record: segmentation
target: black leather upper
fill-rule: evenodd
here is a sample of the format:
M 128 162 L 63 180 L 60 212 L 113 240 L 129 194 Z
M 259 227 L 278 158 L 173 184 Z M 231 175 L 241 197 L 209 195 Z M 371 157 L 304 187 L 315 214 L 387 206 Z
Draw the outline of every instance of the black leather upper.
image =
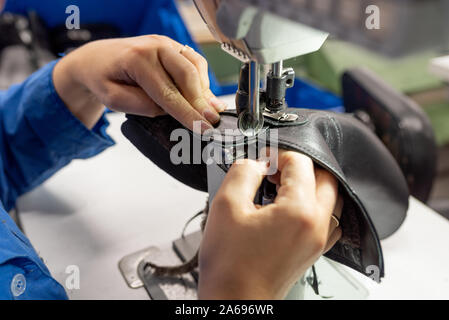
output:
M 340 183 L 340 192 L 344 199 L 344 205 L 341 221 L 343 232 L 342 239 L 325 255 L 346 265 L 368 276 L 377 266 L 381 278 L 384 273 L 384 264 L 379 240 L 387 237 L 396 231 L 404 220 L 407 212 L 409 194 L 406 182 L 401 170 L 392 156 L 376 136 L 363 124 L 351 115 L 303 109 L 288 109 L 288 112 L 300 115 L 299 120 L 288 124 L 266 119 L 266 125 L 270 130 L 274 128 L 278 129 L 279 147 L 296 151 L 308 156 L 318 165 L 332 173 Z M 178 142 L 169 140 L 171 132 L 182 125 L 168 115 L 152 119 L 138 116 L 128 116 L 128 120 L 122 126 L 123 133 L 139 150 L 161 168 L 179 180 L 198 190 L 207 191 L 206 164 L 175 165 L 171 163 L 169 154 L 172 146 Z M 236 129 L 237 120 L 234 112 L 225 112 L 217 130 Z
M 345 72 L 342 77 L 342 84 L 344 104 L 346 112 L 368 114 L 368 120 L 374 127 L 376 134 L 394 157 L 401 168 L 409 187 L 410 194 L 425 203 L 429 199 L 437 168 L 437 155 L 438 149 L 432 125 L 428 117 L 420 106 L 408 96 L 395 90 L 383 80 L 366 68 L 355 68 Z

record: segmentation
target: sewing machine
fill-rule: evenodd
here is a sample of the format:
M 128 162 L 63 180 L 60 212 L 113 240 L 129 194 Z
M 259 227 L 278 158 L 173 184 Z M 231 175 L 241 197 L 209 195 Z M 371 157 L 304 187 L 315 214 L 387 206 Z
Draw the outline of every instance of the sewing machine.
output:
M 19 207 L 26 232 L 58 282 L 64 285 L 72 274 L 66 272 L 68 264 L 79 266 L 81 273 L 81 289 L 68 290 L 68 295 L 73 299 L 149 299 L 143 288 L 133 289 L 143 286 L 137 274 L 137 264 L 149 254 L 154 258 L 160 255 L 172 255 L 167 260 L 161 259 L 161 263 L 179 263 L 172 250 L 170 242 L 178 236 L 185 222 L 194 212 L 202 207 L 206 196 L 176 181 L 141 156 L 136 156 L 135 149 L 123 135 L 119 129 L 125 118 L 122 114 L 111 113 L 106 115 L 111 123 L 110 132 L 117 145 L 99 156 L 85 161 L 76 161 L 42 186 L 19 199 Z M 436 299 L 447 298 L 449 287 L 447 280 L 447 267 L 449 260 L 446 247 L 449 222 L 418 201 L 412 199 L 408 217 L 404 226 L 391 238 L 382 243 L 387 264 L 387 277 L 381 286 L 361 274 L 342 267 L 329 282 L 319 273 L 323 284 L 334 288 L 344 284 L 351 295 L 339 296 L 343 298 L 365 297 L 369 292 L 369 299 Z M 269 0 L 259 2 L 268 8 L 274 3 L 280 14 L 301 16 L 306 25 L 336 27 L 323 14 L 324 9 L 317 11 L 317 16 L 296 8 L 316 5 L 323 9 L 321 0 L 311 0 L 277 1 Z M 187 236 L 185 242 L 176 241 L 175 247 L 185 253 L 194 252 L 199 240 L 198 236 Z M 325 12 L 350 12 L 346 6 L 338 10 L 332 10 L 342 2 L 350 6 L 368 6 L 364 0 L 354 1 L 327 0 L 332 4 L 332 9 L 325 8 Z M 426 8 L 434 6 L 434 12 L 445 12 L 435 3 L 449 2 L 445 0 L 417 1 Z M 125 255 L 130 258 L 123 265 L 130 268 L 123 272 L 129 288 L 115 265 Z M 429 23 L 424 19 L 411 19 L 417 27 L 409 30 L 408 35 L 413 34 L 423 24 Z M 139 251 L 131 255 L 127 254 L 152 245 L 165 244 L 169 245 Z M 373 48 L 379 50 L 387 45 L 378 41 L 373 43 Z M 382 1 L 394 7 L 407 1 Z M 99 177 L 86 185 L 85 177 Z M 236 97 L 224 97 L 230 106 Z M 55 241 L 55 230 L 64 236 Z M 433 270 L 426 273 L 424 282 L 421 270 Z M 180 283 L 179 293 L 187 291 Z M 353 20 L 358 14 L 346 13 Z M 412 45 L 419 45 L 419 41 L 407 41 Z M 120 188 L 110 181 L 120 181 Z M 176 201 L 167 198 L 171 195 L 176 195 Z M 328 270 L 329 265 L 324 261 L 323 267 Z M 175 294 L 168 298 L 183 298 Z M 349 36 L 342 30 L 337 34 Z M 323 28 L 333 34 L 337 32 Z M 324 289 L 322 294 L 329 295 Z M 368 3 L 382 2 L 375 0 Z M 129 199 L 125 202 L 124 195 Z
M 237 0 L 219 1 L 195 0 L 195 4 L 214 37 L 220 42 L 223 50 L 243 63 L 240 74 L 239 85 L 236 95 L 236 106 L 238 117 L 237 127 L 246 138 L 248 149 L 258 139 L 251 139 L 263 133 L 264 119 L 269 118 L 281 122 L 292 122 L 298 119 L 298 115 L 286 113 L 287 105 L 285 100 L 286 90 L 294 86 L 295 74 L 293 68 L 284 68 L 283 61 L 287 59 L 317 51 L 323 44 L 329 34 Z M 235 141 L 230 145 L 215 145 L 214 151 L 232 158 L 227 166 L 212 160 L 207 168 L 209 202 L 211 203 L 223 180 L 230 165 L 239 157 L 250 157 L 236 153 Z M 286 299 L 305 299 L 307 283 L 312 284 L 313 277 L 306 275 L 297 282 Z M 320 265 L 326 269 L 331 278 L 340 280 L 338 287 L 347 289 L 345 279 L 338 276 L 338 272 L 330 261 L 321 260 Z M 185 260 L 194 253 L 186 249 L 186 240 L 181 239 L 174 243 L 174 247 Z M 261 187 L 255 201 L 261 204 L 266 204 L 275 199 L 267 194 L 266 187 Z M 346 290 L 351 298 L 361 298 L 367 294 L 361 285 L 356 285 L 357 291 Z M 264 71 L 261 77 L 261 65 Z
M 283 60 L 313 52 L 319 49 L 329 34 L 290 20 L 249 5 L 241 1 L 206 1 L 198 0 L 194 2 L 214 37 L 221 43 L 222 49 L 245 64 L 241 73 L 240 84 L 236 100 L 239 117 L 238 126 L 242 133 L 248 136 L 257 135 L 263 127 L 264 117 L 274 118 L 281 121 L 293 121 L 297 118 L 282 111 L 286 108 L 285 99 L 286 90 L 294 85 L 295 74 L 292 68 L 283 68 Z M 266 71 L 262 78 L 263 86 L 261 87 L 260 65 L 264 65 Z
M 197 8 L 216 40 L 220 42 L 223 50 L 247 65 L 246 69 L 242 72 L 240 82 L 247 84 L 247 90 L 237 92 L 237 110 L 239 114 L 239 128 L 246 135 L 256 135 L 263 126 L 264 116 L 287 122 L 297 120 L 282 111 L 286 108 L 284 91 L 294 85 L 294 70 L 283 68 L 283 60 L 296 57 L 316 51 L 322 46 L 329 34 L 319 30 L 326 30 L 339 37 L 391 56 L 399 56 L 430 48 L 438 48 L 446 49 L 449 42 L 449 3 L 443 0 L 419 1 L 411 0 L 394 2 L 382 0 L 371 1 L 331 0 L 290 0 L 278 1 L 256 0 L 194 0 Z M 260 77 L 260 65 L 264 66 L 264 75 Z

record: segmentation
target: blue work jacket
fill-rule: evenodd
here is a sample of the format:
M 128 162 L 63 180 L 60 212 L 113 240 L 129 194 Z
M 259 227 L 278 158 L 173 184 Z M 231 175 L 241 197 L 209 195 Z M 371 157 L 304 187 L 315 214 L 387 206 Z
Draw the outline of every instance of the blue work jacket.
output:
M 26 236 L 19 229 L 7 212 L 14 207 L 18 197 L 38 186 L 60 169 L 68 164 L 74 159 L 85 159 L 96 155 L 115 143 L 105 132 L 109 122 L 103 116 L 92 130 L 87 129 L 66 107 L 55 90 L 52 79 L 52 71 L 56 61 L 49 64 L 28 78 L 24 83 L 13 86 L 7 91 L 0 92 L 0 299 L 67 299 L 65 289 L 54 279 Z
M 63 287 L 53 279 L 49 271 L 33 248 L 26 236 L 22 233 L 6 212 L 14 207 L 17 198 L 40 184 L 73 159 L 92 157 L 114 143 L 105 133 L 108 122 L 103 117 L 92 131 L 88 130 L 67 109 L 55 91 L 52 81 L 51 74 L 55 63 L 51 63 L 28 79 L 25 83 L 15 86 L 4 92 L 0 92 L 0 299 L 66 299 L 67 295 Z M 147 34 L 164 34 L 192 47 L 196 46 L 186 29 L 173 0 L 103 0 L 99 1 L 85 0 L 6 0 L 5 11 L 26 15 L 28 11 L 36 11 L 49 28 L 64 24 L 67 17 L 66 10 L 67 5 L 79 5 L 82 23 L 109 23 L 117 26 L 123 36 L 131 36 Z

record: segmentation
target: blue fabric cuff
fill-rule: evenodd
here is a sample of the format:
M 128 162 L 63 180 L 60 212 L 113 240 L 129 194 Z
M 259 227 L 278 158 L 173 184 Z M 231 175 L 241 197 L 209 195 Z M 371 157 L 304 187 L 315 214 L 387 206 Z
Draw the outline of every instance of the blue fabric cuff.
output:
M 58 61 L 54 61 L 45 66 L 40 72 L 45 77 L 37 77 L 31 80 L 30 85 L 32 92 L 26 92 L 25 95 L 32 95 L 33 105 L 26 111 L 25 116 L 33 130 L 40 138 L 41 141 L 50 149 L 60 156 L 76 158 L 88 158 L 99 153 L 108 147 L 113 145 L 114 141 L 106 134 L 106 129 L 109 124 L 104 114 L 92 130 L 90 130 L 79 120 L 71 113 L 57 93 L 54 85 L 52 75 L 54 67 Z
M 105 132 L 109 124 L 104 114 L 91 131 L 73 115 L 56 92 L 52 75 L 54 67 L 58 61 L 54 61 L 39 70 L 28 78 L 24 83 L 13 86 L 8 90 L 0 93 L 0 142 L 1 156 L 0 171 L 3 171 L 4 176 L 0 176 L 0 196 L 6 211 L 14 206 L 17 197 L 42 183 L 57 171 L 75 159 L 85 159 L 96 155 L 115 143 Z

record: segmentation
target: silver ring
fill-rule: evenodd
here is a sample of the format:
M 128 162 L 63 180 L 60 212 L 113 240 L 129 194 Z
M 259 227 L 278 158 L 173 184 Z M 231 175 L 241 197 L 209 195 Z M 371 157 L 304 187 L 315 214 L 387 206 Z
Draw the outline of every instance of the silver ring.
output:
M 190 50 L 194 50 L 189 46 L 187 45 L 183 45 L 185 46 L 181 49 L 180 54 L 184 54 L 184 52 L 190 49 Z
M 338 217 L 333 214 L 331 217 L 336 223 L 336 229 L 338 226 L 339 228 L 340 222 L 338 218 Z

